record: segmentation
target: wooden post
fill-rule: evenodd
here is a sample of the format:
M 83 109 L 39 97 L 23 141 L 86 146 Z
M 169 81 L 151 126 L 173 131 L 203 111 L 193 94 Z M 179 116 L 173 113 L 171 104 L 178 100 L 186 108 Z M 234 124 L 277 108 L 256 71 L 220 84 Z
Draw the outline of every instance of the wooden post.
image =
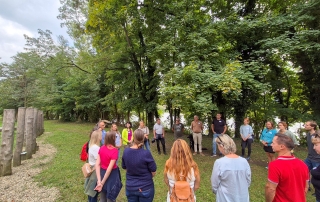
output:
M 41 112 L 39 109 L 37 112 L 37 127 L 36 125 L 37 130 L 37 134 L 36 134 L 38 138 L 41 134 Z
M 41 133 L 42 135 L 45 131 L 44 126 L 44 114 L 42 110 L 41 113 Z
M 26 146 L 26 150 L 27 154 L 26 155 L 26 159 L 28 159 L 32 158 L 33 147 L 33 117 L 34 109 L 32 108 L 28 108 L 26 109 L 25 122 Z
M 15 167 L 21 165 L 21 155 L 23 147 L 24 137 L 25 122 L 25 118 L 26 108 L 22 107 L 21 106 L 18 110 L 17 128 L 16 143 L 16 145 L 13 158 L 13 166 Z
M 13 150 L 14 134 L 15 114 L 15 110 L 13 109 L 5 109 L 3 113 L 3 118 L 2 137 L 2 141 L 0 153 L 0 176 L 4 176 L 13 174 L 12 173 L 12 164 Z
M 37 123 L 38 111 L 35 107 L 33 110 L 34 110 L 33 113 L 33 126 L 32 141 L 33 145 L 32 143 L 32 151 L 34 155 L 36 152 L 37 145 L 36 141 L 37 135 Z

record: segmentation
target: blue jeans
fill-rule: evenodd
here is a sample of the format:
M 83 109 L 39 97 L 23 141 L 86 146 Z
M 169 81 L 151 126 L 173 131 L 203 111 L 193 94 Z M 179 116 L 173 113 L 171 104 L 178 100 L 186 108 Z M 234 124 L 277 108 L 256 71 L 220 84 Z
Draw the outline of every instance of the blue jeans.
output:
M 144 145 L 146 149 L 147 150 L 151 151 L 150 150 L 149 140 L 148 140 L 144 142 Z
M 98 198 L 97 200 L 98 196 L 98 192 L 95 196 L 95 197 L 88 196 L 88 202 L 98 202 Z
M 304 161 L 304 162 L 307 166 L 309 170 L 309 174 L 311 170 L 319 166 L 320 164 L 320 162 L 316 162 L 311 160 L 308 158 L 307 157 Z M 311 183 L 311 178 L 309 178 L 309 188 Z
M 216 141 L 217 137 L 221 134 L 218 134 L 214 133 L 213 138 L 213 153 L 211 154 L 216 155 Z
M 154 197 L 154 187 L 153 187 L 149 189 L 144 191 L 130 191 L 126 190 L 126 194 L 128 202 L 152 202 Z
M 307 166 L 309 170 L 310 171 L 315 168 L 319 166 L 320 164 L 320 162 L 316 162 L 311 160 L 308 158 L 307 157 L 304 161 L 304 162 Z

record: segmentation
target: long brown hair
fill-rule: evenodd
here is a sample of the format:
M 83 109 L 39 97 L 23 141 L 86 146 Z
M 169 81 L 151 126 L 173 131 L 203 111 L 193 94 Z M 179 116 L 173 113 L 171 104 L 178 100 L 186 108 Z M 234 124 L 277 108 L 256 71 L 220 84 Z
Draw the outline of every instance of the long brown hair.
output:
M 199 175 L 199 169 L 196 163 L 193 159 L 190 149 L 188 145 L 185 140 L 179 139 L 174 142 L 171 150 L 170 157 L 166 162 L 165 166 L 164 173 L 168 173 L 168 172 L 173 174 L 176 180 L 180 180 L 181 176 L 183 178 L 182 179 L 186 180 L 189 174 L 191 175 L 191 168 L 193 168 L 195 176 Z
M 115 148 L 116 133 L 114 131 L 110 131 L 106 133 L 105 140 L 105 146 L 110 145 L 114 146 Z

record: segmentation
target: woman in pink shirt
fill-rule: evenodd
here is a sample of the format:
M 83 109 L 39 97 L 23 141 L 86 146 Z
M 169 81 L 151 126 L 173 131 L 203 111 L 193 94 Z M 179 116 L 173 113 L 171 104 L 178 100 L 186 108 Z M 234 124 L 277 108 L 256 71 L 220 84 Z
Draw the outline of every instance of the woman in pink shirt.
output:
M 97 185 L 95 190 L 101 192 L 100 201 L 103 202 L 115 202 L 117 196 L 120 191 L 122 186 L 121 181 L 119 168 L 116 164 L 118 157 L 118 150 L 115 145 L 116 133 L 112 131 L 107 133 L 105 138 L 104 145 L 100 147 L 96 164 Z M 117 194 L 115 195 L 113 194 L 114 190 L 111 190 L 116 183 L 119 183 L 120 186 Z

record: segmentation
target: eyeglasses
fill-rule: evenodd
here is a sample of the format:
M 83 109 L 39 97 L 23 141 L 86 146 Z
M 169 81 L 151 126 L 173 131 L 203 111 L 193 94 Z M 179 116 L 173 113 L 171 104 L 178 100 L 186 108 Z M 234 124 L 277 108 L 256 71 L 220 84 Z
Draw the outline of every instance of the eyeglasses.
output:
M 224 145 L 224 144 L 220 137 L 218 136 L 217 136 L 220 142 L 216 142 L 219 144 Z

